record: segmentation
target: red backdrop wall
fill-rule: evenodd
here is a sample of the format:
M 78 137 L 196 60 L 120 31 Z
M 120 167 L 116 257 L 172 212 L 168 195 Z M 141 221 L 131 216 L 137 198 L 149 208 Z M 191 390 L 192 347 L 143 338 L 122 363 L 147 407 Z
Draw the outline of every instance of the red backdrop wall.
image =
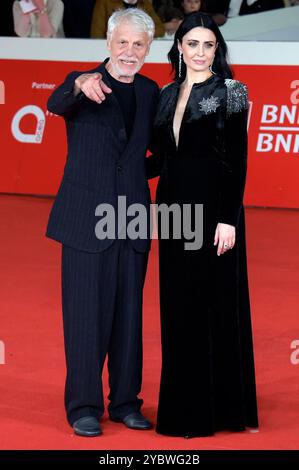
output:
M 54 87 L 63 81 L 66 74 L 73 70 L 88 70 L 97 64 L 79 62 L 8 60 L 0 60 L 0 131 L 1 155 L 0 192 L 47 195 L 55 195 L 62 175 L 67 150 L 63 118 L 47 114 L 46 107 L 47 99 Z M 245 201 L 246 205 L 299 208 L 299 193 L 298 189 L 299 171 L 299 112 L 298 108 L 299 96 L 299 75 L 297 66 L 234 65 L 235 77 L 248 85 L 251 109 L 248 124 L 249 134 L 249 162 Z M 143 67 L 142 73 L 156 80 L 161 86 L 170 81 L 168 64 L 149 64 Z M 153 191 L 156 182 L 152 182 Z

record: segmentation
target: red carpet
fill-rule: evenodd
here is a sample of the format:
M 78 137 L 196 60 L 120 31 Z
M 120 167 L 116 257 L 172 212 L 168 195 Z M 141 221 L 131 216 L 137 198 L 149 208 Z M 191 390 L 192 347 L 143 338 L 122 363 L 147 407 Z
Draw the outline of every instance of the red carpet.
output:
M 299 212 L 263 209 L 247 209 L 247 232 L 249 272 L 254 333 L 260 424 L 259 433 L 220 433 L 208 438 L 185 439 L 160 436 L 153 431 L 141 432 L 126 429 L 123 425 L 110 422 L 105 414 L 102 424 L 104 433 L 101 437 L 90 439 L 74 436 L 65 419 L 63 404 L 64 377 L 65 373 L 60 298 L 60 245 L 45 238 L 44 233 L 52 200 L 2 195 L 0 199 L 1 229 L 0 233 L 1 285 L 0 306 L 0 339 L 5 345 L 5 364 L 0 365 L 0 449 L 191 449 L 299 449 L 299 365 L 291 363 L 291 342 L 299 338 L 298 306 L 299 302 L 299 251 L 298 246 Z M 144 413 L 155 422 L 160 370 L 160 334 L 159 330 L 157 242 L 153 241 L 149 265 L 144 302 L 144 375 L 143 385 Z

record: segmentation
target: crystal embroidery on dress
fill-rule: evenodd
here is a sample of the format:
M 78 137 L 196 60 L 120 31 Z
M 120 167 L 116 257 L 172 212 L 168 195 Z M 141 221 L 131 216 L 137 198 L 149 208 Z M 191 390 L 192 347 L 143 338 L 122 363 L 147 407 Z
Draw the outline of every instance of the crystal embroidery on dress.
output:
M 213 113 L 211 112 L 216 112 L 217 109 L 220 105 L 219 98 L 212 95 L 211 97 L 207 98 L 203 98 L 199 103 L 200 107 L 200 111 L 201 111 L 206 114 Z
M 248 109 L 248 94 L 246 85 L 236 80 L 230 79 L 225 79 L 225 84 L 227 88 L 227 116 L 231 115 L 233 113 L 240 112 L 244 109 Z

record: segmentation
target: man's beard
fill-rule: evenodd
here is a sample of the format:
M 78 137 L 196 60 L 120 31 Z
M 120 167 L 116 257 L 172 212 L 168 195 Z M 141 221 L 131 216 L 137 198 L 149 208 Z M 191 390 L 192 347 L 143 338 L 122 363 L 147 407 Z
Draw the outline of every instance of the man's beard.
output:
M 118 65 L 117 61 L 110 59 L 112 69 L 117 76 L 126 77 L 133 77 L 141 68 L 143 64 L 144 63 L 136 62 L 136 65 L 133 70 L 129 73 L 126 70 L 126 72 Z

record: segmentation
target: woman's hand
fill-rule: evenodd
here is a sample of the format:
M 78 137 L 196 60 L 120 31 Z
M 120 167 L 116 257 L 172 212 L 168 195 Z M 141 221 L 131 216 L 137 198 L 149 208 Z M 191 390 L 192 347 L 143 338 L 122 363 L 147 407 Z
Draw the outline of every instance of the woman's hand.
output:
M 235 233 L 236 231 L 234 226 L 222 223 L 218 223 L 217 227 L 216 228 L 214 240 L 214 245 L 218 244 L 217 253 L 218 256 L 233 248 L 235 244 Z

